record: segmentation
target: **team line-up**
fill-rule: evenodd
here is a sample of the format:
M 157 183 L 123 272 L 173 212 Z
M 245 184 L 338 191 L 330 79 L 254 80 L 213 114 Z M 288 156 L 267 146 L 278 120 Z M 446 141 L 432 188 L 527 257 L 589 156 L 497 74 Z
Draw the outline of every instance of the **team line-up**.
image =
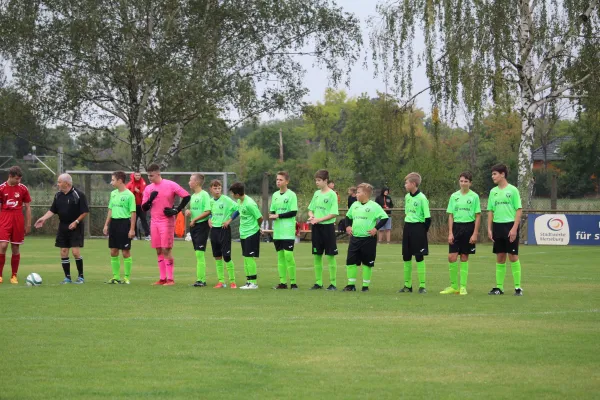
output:
M 190 233 L 196 257 L 196 287 L 207 287 L 205 253 L 209 235 L 218 279 L 217 288 L 226 288 L 225 273 L 227 269 L 229 288 L 237 289 L 234 264 L 231 258 L 231 221 L 240 217 L 239 231 L 246 281 L 239 289 L 249 290 L 258 289 L 257 261 L 259 257 L 262 215 L 255 201 L 245 193 L 243 183 L 235 183 L 229 188 L 235 200 L 222 193 L 222 183 L 217 179 L 209 183 L 211 195 L 203 189 L 204 175 L 192 173 L 189 183 L 192 195 L 175 182 L 162 178 L 159 166 L 154 163 L 146 170 L 150 184 L 141 190 L 136 186 L 132 193 L 125 184 L 126 176 L 121 170 L 112 174 L 111 183 L 115 190 L 111 192 L 104 232 L 108 236 L 112 273 L 109 284 L 130 284 L 132 267 L 131 246 L 135 233 L 136 213 L 151 212 L 151 246 L 156 250 L 159 278 L 153 285 L 174 286 L 174 261 L 172 252 L 176 217 L 183 210 L 190 219 Z M 508 168 L 499 163 L 491 169 L 492 179 L 497 186 L 491 190 L 488 203 L 488 236 L 493 242 L 493 251 L 496 255 L 496 285 L 488 294 L 503 295 L 507 255 L 510 262 L 517 296 L 522 296 L 520 263 L 518 254 L 521 201 L 518 190 L 507 182 Z M 362 266 L 362 291 L 368 293 L 376 258 L 377 232 L 387 224 L 389 216 L 381 205 L 370 199 L 374 188 L 366 182 L 357 186 L 356 201 L 349 207 L 345 219 L 346 232 L 350 237 L 346 260 L 347 284 L 342 291 L 356 291 L 358 267 Z M 450 285 L 441 294 L 467 294 L 468 256 L 475 253 L 481 213 L 479 196 L 471 190 L 472 174 L 464 171 L 459 178 L 460 189 L 451 195 L 447 209 L 449 229 L 449 265 Z M 83 221 L 89 212 L 85 194 L 73 187 L 71 175 L 63 174 L 58 177 L 58 191 L 49 210 L 34 223 L 39 228 L 56 213 L 59 219 L 55 245 L 60 249 L 61 263 L 65 277 L 62 284 L 85 283 L 83 261 L 80 250 L 84 244 Z M 308 222 L 311 226 L 312 253 L 314 258 L 315 283 L 310 290 L 323 290 L 323 258 L 324 254 L 329 270 L 329 291 L 337 290 L 337 250 L 335 222 L 339 213 L 337 193 L 328 187 L 329 172 L 321 169 L 314 176 L 317 189 L 308 207 Z M 404 283 L 400 293 L 412 293 L 412 257 L 416 261 L 420 294 L 427 294 L 425 256 L 429 254 L 427 235 L 431 222 L 428 199 L 420 190 L 421 176 L 414 171 L 405 177 L 405 217 L 402 244 Z M 8 180 L 0 186 L 0 284 L 9 243 L 11 247 L 11 283 L 16 285 L 20 258 L 19 247 L 31 229 L 31 198 L 27 187 L 21 183 L 22 173 L 20 167 L 10 167 Z M 289 289 L 297 289 L 294 250 L 298 207 L 296 194 L 287 187 L 291 179 L 286 171 L 279 171 L 276 176 L 277 191 L 272 196 L 269 219 L 273 220 L 273 235 L 280 283 L 273 289 Z M 77 280 L 71 278 L 69 249 L 74 257 L 78 273 Z M 123 259 L 125 278 L 121 279 L 119 251 Z M 181 197 L 180 205 L 174 206 L 175 196 Z M 142 176 L 137 172 L 132 180 Z

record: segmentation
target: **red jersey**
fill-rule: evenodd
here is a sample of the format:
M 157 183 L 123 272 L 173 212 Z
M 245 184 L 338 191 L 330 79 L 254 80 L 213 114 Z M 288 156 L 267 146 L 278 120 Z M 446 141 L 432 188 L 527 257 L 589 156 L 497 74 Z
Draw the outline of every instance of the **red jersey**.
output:
M 9 211 L 17 211 L 22 212 L 23 204 L 26 203 L 31 203 L 31 198 L 28 190 L 26 186 L 20 183 L 14 186 L 9 185 L 6 181 L 0 185 L 0 198 L 1 208 L 0 208 L 2 212 Z

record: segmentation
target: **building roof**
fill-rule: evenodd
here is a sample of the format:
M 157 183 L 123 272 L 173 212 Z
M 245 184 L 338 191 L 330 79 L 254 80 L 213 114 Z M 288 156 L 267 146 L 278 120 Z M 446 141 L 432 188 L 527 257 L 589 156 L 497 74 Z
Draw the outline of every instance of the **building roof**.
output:
M 562 161 L 566 159 L 560 150 L 562 144 L 571 140 L 573 137 L 568 136 L 556 138 L 547 144 L 546 149 L 546 157 L 544 157 L 544 150 L 542 146 L 534 150 L 533 155 L 533 161 Z

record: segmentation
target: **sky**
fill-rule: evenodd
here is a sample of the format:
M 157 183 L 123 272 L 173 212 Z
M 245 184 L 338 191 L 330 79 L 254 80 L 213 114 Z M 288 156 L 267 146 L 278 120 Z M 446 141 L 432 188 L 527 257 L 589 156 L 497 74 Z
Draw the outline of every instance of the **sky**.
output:
M 354 65 L 350 77 L 350 86 L 346 87 L 342 84 L 337 88 L 346 90 L 350 96 L 360 96 L 363 92 L 375 98 L 377 91 L 385 92 L 385 84 L 383 76 L 374 77 L 374 67 L 370 61 L 371 57 L 369 46 L 369 32 L 366 20 L 371 16 L 376 15 L 376 6 L 379 0 L 337 0 L 338 5 L 348 12 L 354 13 L 361 21 L 363 33 L 363 50 L 362 59 L 366 55 L 368 60 L 367 71 L 363 66 L 362 60 Z M 305 84 L 311 92 L 303 100 L 307 102 L 315 102 L 323 99 L 325 90 L 328 86 L 327 71 L 311 67 L 311 58 L 303 58 L 302 62 L 306 69 Z M 428 81 L 426 77 L 424 68 L 420 67 L 413 71 L 413 93 L 417 93 L 428 86 Z M 416 98 L 416 105 L 428 112 L 430 105 L 429 94 L 425 92 Z M 415 43 L 415 53 L 422 51 L 424 43 Z
M 385 92 L 386 87 L 383 76 L 374 77 L 374 68 L 371 62 L 371 51 L 369 47 L 369 32 L 367 20 L 370 16 L 376 15 L 376 4 L 383 0 L 337 0 L 337 4 L 345 10 L 354 14 L 360 20 L 363 33 L 363 47 L 360 59 L 353 67 L 350 76 L 350 84 L 346 87 L 342 82 L 336 89 L 344 89 L 350 97 L 357 97 L 364 93 L 372 97 L 376 96 L 377 92 Z M 309 90 L 303 101 L 313 103 L 323 100 L 325 89 L 330 86 L 326 70 L 312 66 L 313 61 L 312 57 L 301 57 L 300 61 L 306 71 L 304 83 Z M 413 72 L 413 93 L 417 93 L 428 86 L 424 67 L 418 67 Z M 425 92 L 416 98 L 416 106 L 428 113 L 430 106 L 429 94 Z M 286 118 L 286 115 L 277 114 L 273 116 L 263 115 L 262 120 Z M 424 47 L 422 40 L 417 37 L 418 43 L 415 43 L 415 52 L 419 53 Z M 4 71 L 6 76 L 11 77 L 8 65 L 4 62 Z M 366 70 L 363 61 L 366 56 L 367 61 Z M 231 115 L 229 117 L 235 120 L 237 116 Z

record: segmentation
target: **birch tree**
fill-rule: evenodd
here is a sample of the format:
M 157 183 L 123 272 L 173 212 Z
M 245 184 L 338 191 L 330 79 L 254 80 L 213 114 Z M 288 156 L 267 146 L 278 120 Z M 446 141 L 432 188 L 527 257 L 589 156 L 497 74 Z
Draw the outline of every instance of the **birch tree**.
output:
M 521 119 L 521 136 L 518 158 L 518 185 L 525 205 L 529 205 L 533 188 L 532 157 L 535 125 L 541 106 L 560 99 L 576 100 L 586 95 L 585 82 L 599 73 L 598 52 L 600 48 L 599 11 L 597 0 L 414 0 L 397 1 L 385 0 L 377 5 L 378 16 L 370 20 L 372 30 L 370 39 L 377 68 L 394 74 L 396 89 L 402 96 L 410 96 L 413 91 L 412 71 L 416 65 L 424 64 L 434 106 L 443 108 L 451 118 L 458 105 L 464 104 L 467 110 L 478 118 L 484 107 L 491 103 L 507 105 L 516 103 Z M 425 49 L 417 53 L 414 46 L 419 30 L 425 39 Z
M 180 149 L 185 126 L 194 120 L 221 117 L 226 120 L 228 128 L 264 113 L 288 110 L 298 104 L 307 91 L 302 81 L 305 71 L 298 57 L 306 56 L 328 69 L 333 84 L 340 82 L 357 57 L 362 40 L 358 21 L 353 15 L 346 13 L 331 0 L 183 0 L 179 1 L 167 0 L 0 0 L 0 50 L 11 62 L 17 87 L 47 121 L 70 124 L 83 131 L 109 135 L 115 140 L 131 147 L 131 167 L 135 169 L 157 161 L 165 168 Z M 128 128 L 128 137 L 122 138 L 113 128 L 124 123 Z M 216 131 L 209 135 L 224 134 Z M 198 144 L 206 138 L 199 137 Z

